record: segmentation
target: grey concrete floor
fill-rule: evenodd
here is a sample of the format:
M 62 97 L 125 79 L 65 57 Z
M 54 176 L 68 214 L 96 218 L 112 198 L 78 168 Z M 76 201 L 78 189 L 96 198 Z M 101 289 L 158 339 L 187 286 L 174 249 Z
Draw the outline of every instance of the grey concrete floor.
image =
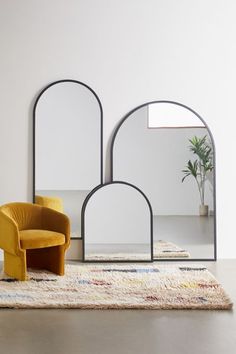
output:
M 160 310 L 64 310 L 22 310 L 0 309 L 0 352 L 4 354 L 75 354 L 134 354 L 214 354 L 236 354 L 236 316 L 234 311 Z M 236 283 L 235 279 L 236 269 L 236 260 L 221 260 L 214 263 L 204 263 L 222 284 L 232 299 L 236 304 Z
M 191 216 L 157 216 L 155 215 L 153 219 L 153 235 L 154 241 L 159 239 L 171 242 L 177 245 L 186 250 L 190 253 L 190 258 L 201 259 L 214 259 L 214 218 L 211 216 L 207 217 Z

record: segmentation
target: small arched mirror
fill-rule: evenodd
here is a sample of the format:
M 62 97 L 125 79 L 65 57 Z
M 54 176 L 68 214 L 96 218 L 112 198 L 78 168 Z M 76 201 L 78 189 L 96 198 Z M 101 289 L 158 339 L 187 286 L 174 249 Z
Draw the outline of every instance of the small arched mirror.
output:
M 58 210 L 63 211 L 70 217 L 71 223 L 72 238 L 81 238 L 81 208 L 84 200 L 90 191 L 96 186 L 102 183 L 102 107 L 99 99 L 95 92 L 89 87 L 83 83 L 73 80 L 61 80 L 50 84 L 41 92 L 37 98 L 34 108 L 34 199 L 38 202 Z
M 142 105 L 133 110 L 124 118 L 114 134 L 112 145 L 112 180 L 126 181 L 135 185 L 145 193 L 151 204 L 153 212 L 153 225 L 154 259 L 183 260 L 214 260 L 216 256 L 215 237 L 215 155 L 213 139 L 208 127 L 200 116 L 190 108 L 178 103 L 166 101 L 157 101 Z
M 145 195 L 136 187 L 130 184 L 121 182 L 116 182 L 103 185 L 96 188 L 89 194 L 84 203 L 82 211 L 82 234 L 84 242 L 84 261 L 124 262 L 131 261 L 152 261 L 152 217 L 151 206 Z

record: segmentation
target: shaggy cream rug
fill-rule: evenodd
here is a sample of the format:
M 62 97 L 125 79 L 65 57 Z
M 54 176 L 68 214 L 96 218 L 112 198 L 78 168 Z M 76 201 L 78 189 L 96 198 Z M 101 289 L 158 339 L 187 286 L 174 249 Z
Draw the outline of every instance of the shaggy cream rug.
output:
M 79 263 L 66 265 L 66 275 L 62 277 L 45 271 L 29 271 L 29 281 L 21 282 L 1 274 L 0 281 L 0 307 L 17 308 L 69 308 L 92 309 L 212 309 L 231 309 L 232 305 L 231 301 L 221 286 L 206 268 L 200 265 L 163 265 L 151 264 L 147 265 L 133 264 L 102 264 L 98 265 Z

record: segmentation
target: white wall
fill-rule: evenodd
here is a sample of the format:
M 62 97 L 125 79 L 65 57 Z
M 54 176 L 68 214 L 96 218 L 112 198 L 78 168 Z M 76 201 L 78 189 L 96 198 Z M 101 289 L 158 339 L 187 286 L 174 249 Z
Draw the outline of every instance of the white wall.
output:
M 236 257 L 235 217 L 236 171 L 234 160 L 235 119 L 236 45 L 235 37 L 236 25 L 235 17 L 236 5 L 235 0 L 128 0 L 124 1 L 112 0 L 20 0 L 0 0 L 0 41 L 1 45 L 0 76 L 0 203 L 16 200 L 32 200 L 32 106 L 38 92 L 49 82 L 63 78 L 74 78 L 85 82 L 95 90 L 101 99 L 104 109 L 104 157 L 106 161 L 106 172 L 108 180 L 108 154 L 111 135 L 117 123 L 129 110 L 146 101 L 160 99 L 167 99 L 182 102 L 196 110 L 207 122 L 215 138 L 217 157 L 217 203 L 218 257 Z

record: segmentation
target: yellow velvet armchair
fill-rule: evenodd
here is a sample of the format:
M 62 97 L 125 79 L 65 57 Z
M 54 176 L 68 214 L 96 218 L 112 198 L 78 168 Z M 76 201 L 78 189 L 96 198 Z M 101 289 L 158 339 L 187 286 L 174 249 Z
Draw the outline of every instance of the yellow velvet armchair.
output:
M 4 270 L 6 274 L 19 280 L 27 280 L 27 267 L 46 269 L 59 275 L 64 275 L 64 262 L 65 252 L 70 243 L 70 223 L 69 219 L 66 215 L 51 209 L 39 205 L 28 203 L 11 203 L 0 206 L 0 246 L 4 251 Z

